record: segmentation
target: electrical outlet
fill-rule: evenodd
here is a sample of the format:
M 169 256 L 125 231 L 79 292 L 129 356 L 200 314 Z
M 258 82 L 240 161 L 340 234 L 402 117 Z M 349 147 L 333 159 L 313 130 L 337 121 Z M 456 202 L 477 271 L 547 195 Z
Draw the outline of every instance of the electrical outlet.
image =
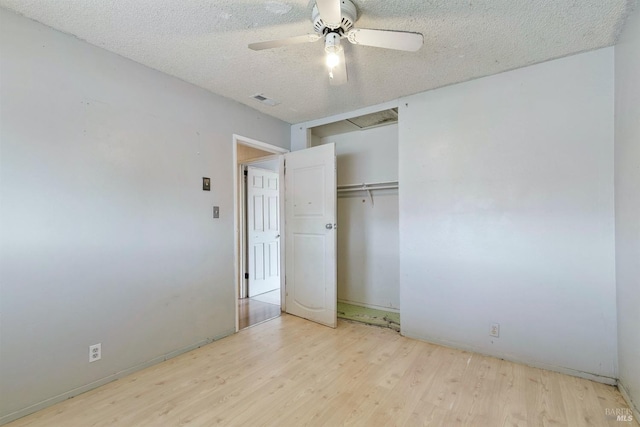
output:
M 493 323 L 491 326 L 490 333 L 489 335 L 497 338 L 498 337 L 499 337 L 500 330 L 500 326 L 499 323 Z
M 89 348 L 89 362 L 94 362 L 101 359 L 101 343 L 97 343 L 99 344 L 91 345 Z

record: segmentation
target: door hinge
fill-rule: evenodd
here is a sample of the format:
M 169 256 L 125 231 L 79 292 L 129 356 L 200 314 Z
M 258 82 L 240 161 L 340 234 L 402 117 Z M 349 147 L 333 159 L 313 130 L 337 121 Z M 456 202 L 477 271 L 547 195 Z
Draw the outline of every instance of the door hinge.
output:
M 246 170 L 244 170 L 244 175 L 247 176 L 248 175 L 248 171 Z
M 250 274 L 246 273 L 244 274 L 244 278 L 248 280 L 249 279 L 249 275 Z

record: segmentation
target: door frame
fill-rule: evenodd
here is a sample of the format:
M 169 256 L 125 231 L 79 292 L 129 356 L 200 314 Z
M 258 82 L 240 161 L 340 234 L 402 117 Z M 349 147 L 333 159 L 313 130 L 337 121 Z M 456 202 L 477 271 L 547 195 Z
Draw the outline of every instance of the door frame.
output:
M 233 133 L 232 146 L 233 197 L 234 225 L 234 292 L 235 331 L 239 331 L 238 306 L 238 298 L 240 294 L 245 272 L 244 261 L 245 240 L 243 220 L 245 207 L 243 182 L 244 178 L 244 165 L 265 160 L 264 158 L 252 160 L 238 164 L 237 150 L 239 145 L 249 146 L 278 156 L 280 163 L 279 167 L 280 195 L 280 224 L 281 236 L 285 233 L 284 206 L 284 164 L 284 154 L 291 150 L 239 135 Z M 284 272 L 285 264 L 285 246 L 283 238 L 280 245 L 280 270 L 281 310 L 285 311 L 285 277 Z

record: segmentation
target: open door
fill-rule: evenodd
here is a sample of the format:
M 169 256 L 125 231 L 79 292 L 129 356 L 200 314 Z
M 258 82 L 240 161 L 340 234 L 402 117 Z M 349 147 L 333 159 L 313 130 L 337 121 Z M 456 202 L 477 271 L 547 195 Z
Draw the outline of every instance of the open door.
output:
M 247 170 L 247 223 L 248 245 L 248 296 L 252 297 L 280 288 L 280 229 L 279 206 L 279 173 L 249 166 Z
M 336 217 L 336 168 L 335 143 L 284 154 L 285 158 L 286 272 L 286 312 L 301 317 L 332 327 L 336 327 L 337 319 L 337 269 L 336 256 L 337 250 Z

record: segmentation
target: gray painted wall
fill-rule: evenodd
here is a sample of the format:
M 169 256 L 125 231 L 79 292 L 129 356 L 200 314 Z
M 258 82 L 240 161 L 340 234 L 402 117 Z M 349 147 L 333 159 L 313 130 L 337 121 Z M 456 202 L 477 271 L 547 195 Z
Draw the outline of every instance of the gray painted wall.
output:
M 616 304 L 614 245 L 614 114 L 613 48 L 606 48 L 400 99 L 399 132 L 400 228 L 400 302 L 403 334 L 544 367 L 611 382 L 617 377 Z M 499 339 L 488 336 L 493 321 L 501 324 Z
M 101 382 L 119 374 L 233 332 L 235 327 L 234 311 L 232 149 L 232 133 L 289 148 L 289 125 L 24 18 L 0 9 L 1 102 L 0 339 L 0 423 Z M 102 360 L 88 364 L 88 345 L 102 343 Z M 211 177 L 212 192 L 202 192 L 201 177 Z M 212 220 L 212 205 L 221 207 L 221 219 Z
M 629 17 L 619 43 L 615 48 L 615 93 L 616 97 L 615 146 L 616 249 L 618 320 L 619 383 L 632 401 L 637 411 L 640 411 L 640 82 L 640 7 Z

